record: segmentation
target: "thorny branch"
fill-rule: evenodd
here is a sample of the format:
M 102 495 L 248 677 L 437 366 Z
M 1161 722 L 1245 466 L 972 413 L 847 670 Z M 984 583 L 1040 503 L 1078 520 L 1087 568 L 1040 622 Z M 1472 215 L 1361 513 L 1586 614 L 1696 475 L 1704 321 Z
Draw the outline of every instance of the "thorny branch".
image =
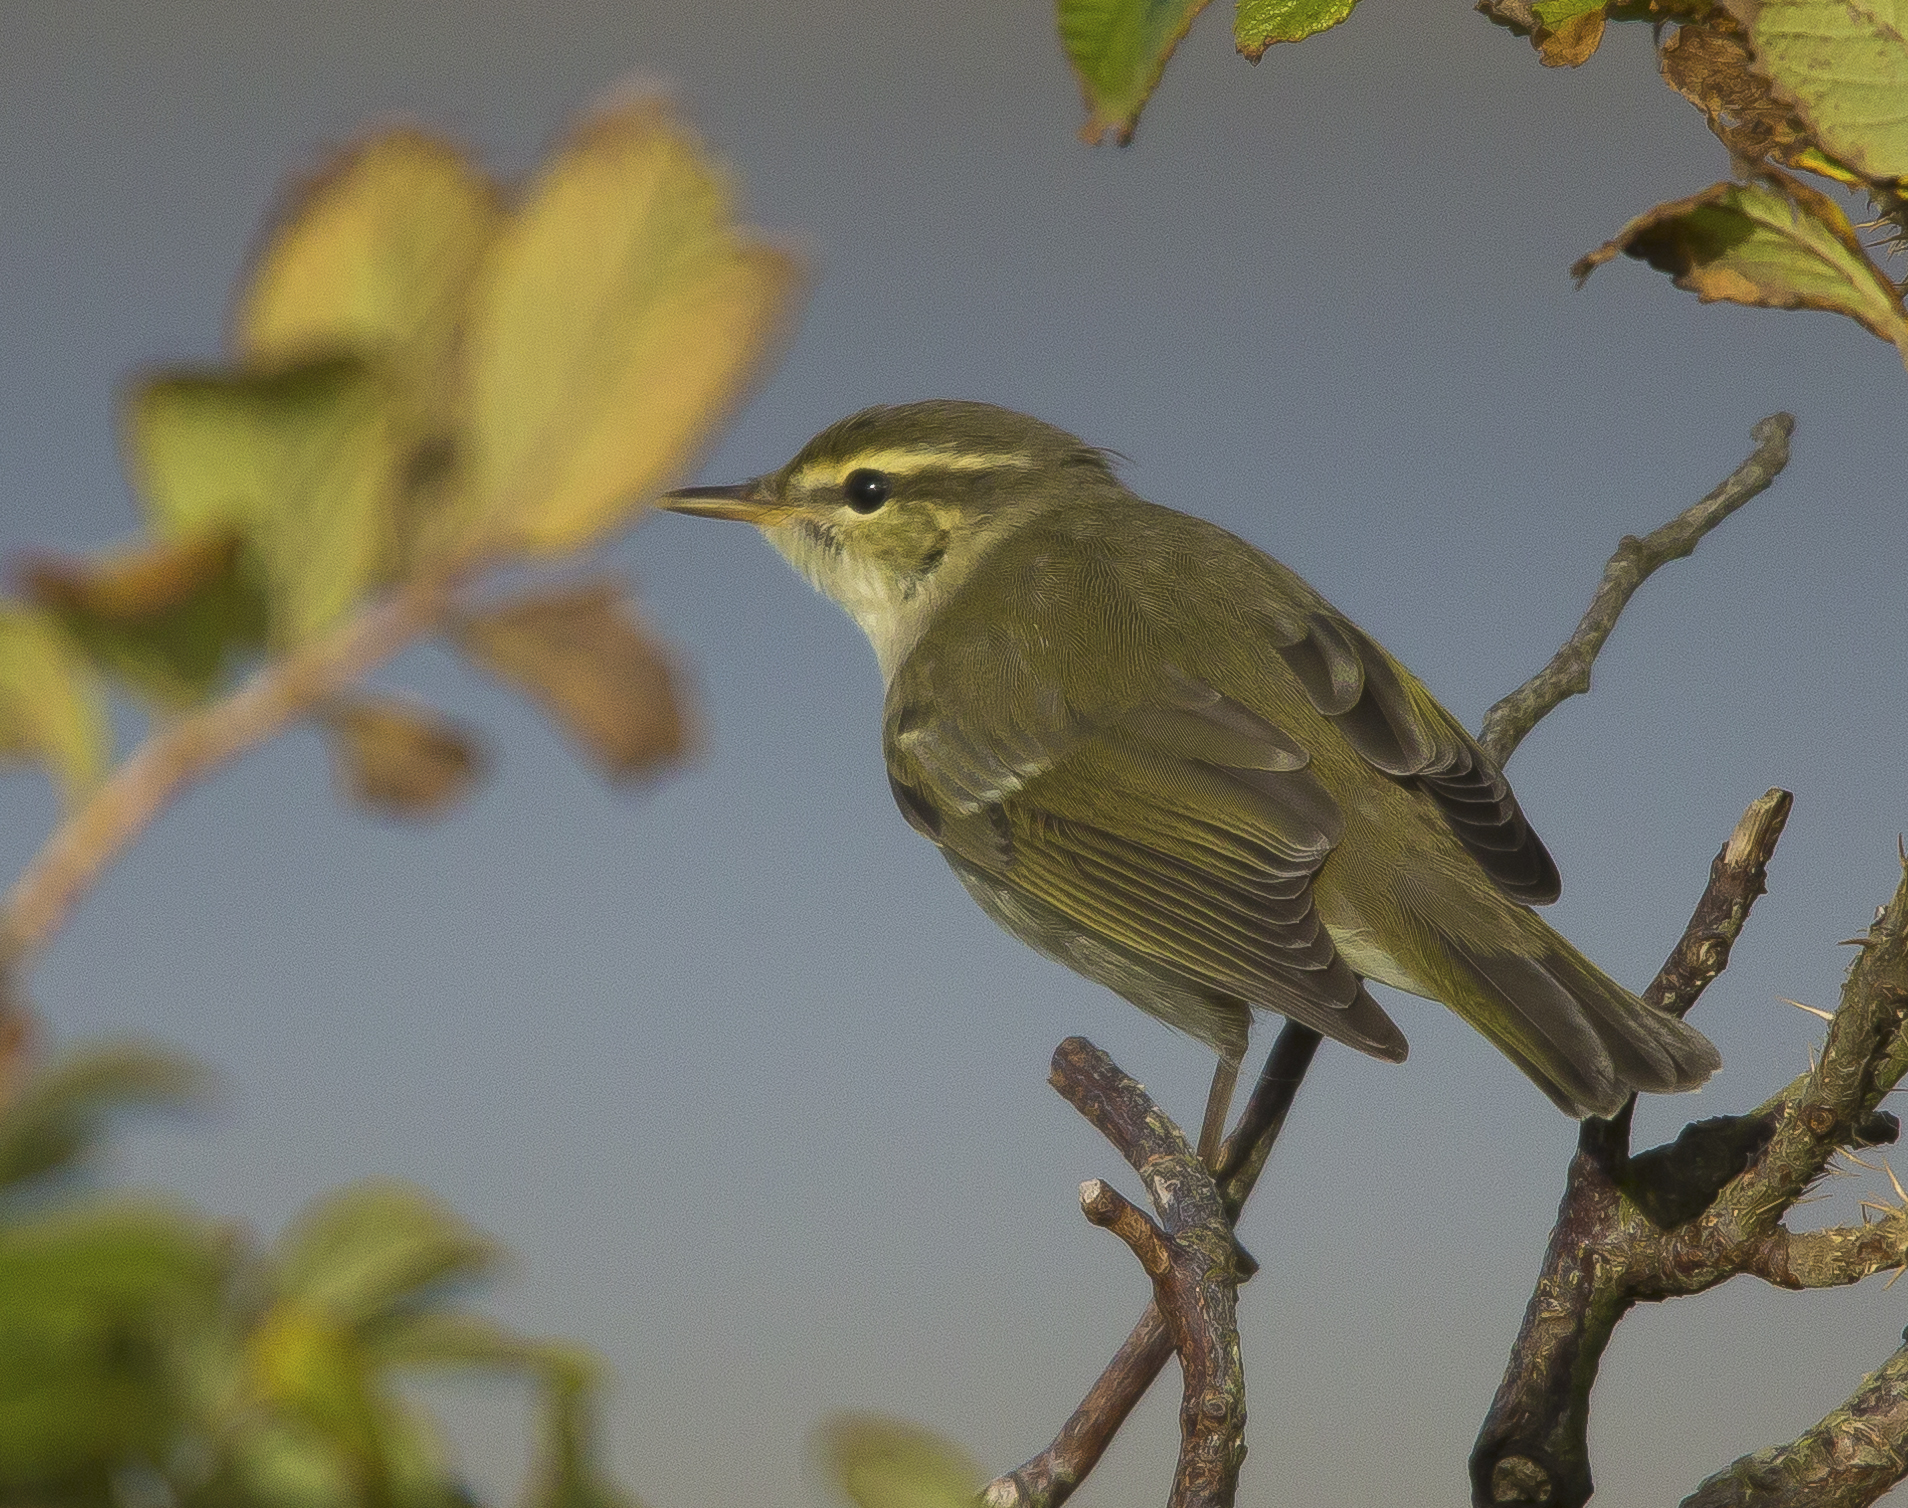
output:
M 1902 1477 L 1901 1441 L 1908 1436 L 1908 1345 L 1904 1345 L 1862 1383 L 1848 1400 L 1794 1442 L 1744 1456 L 1706 1481 L 1684 1501 L 1683 1508 L 1866 1508 Z
M 1749 1115 L 1696 1123 L 1670 1146 L 1630 1156 L 1628 1111 L 1611 1121 L 1585 1121 L 1551 1242 L 1502 1383 L 1470 1460 L 1474 1500 L 1481 1505 L 1533 1503 L 1579 1508 L 1592 1493 L 1586 1438 L 1589 1398 L 1604 1346 L 1632 1305 L 1701 1292 L 1742 1273 L 1788 1288 L 1839 1286 L 1908 1262 L 1908 1210 L 1887 1208 L 1878 1222 L 1801 1234 L 1788 1232 L 1781 1218 L 1842 1149 L 1893 1141 L 1899 1128 L 1878 1104 L 1908 1068 L 1908 881 L 1907 875 L 1862 942 L 1818 1064 Z M 1699 991 L 1720 969 L 1756 895 L 1788 807 L 1787 793 L 1773 791 L 1752 805 L 1716 862 L 1701 906 L 1651 994 L 1675 1010 L 1687 1010 L 1684 977 Z M 1804 1461 L 1822 1483 L 1876 1479 L 1867 1447 L 1836 1434 L 1854 1415 L 1837 1424 L 1837 1415 L 1778 1453 L 1790 1469 Z M 1757 1495 L 1704 1499 L 1708 1484 L 1690 1501 L 1771 1505 L 1789 1499 Z M 1761 1455 L 1730 1469 L 1741 1491 L 1760 1469 Z M 1875 1494 L 1807 1500 L 1866 1504 Z M 1880 1491 L 1908 1471 L 1899 1458 Z M 1863 1422 L 1857 1431 L 1873 1443 L 1875 1425 Z M 1898 1384 L 1870 1379 L 1883 1392 Z
M 1702 537 L 1771 484 L 1786 466 L 1795 419 L 1787 413 L 1777 413 L 1758 422 L 1750 431 L 1757 446 L 1748 459 L 1707 496 L 1643 538 L 1625 535 L 1607 565 L 1586 612 L 1572 635 L 1538 674 L 1494 705 L 1486 715 L 1480 743 L 1501 765 L 1537 723 L 1564 700 L 1590 690 L 1592 665 L 1636 589 L 1664 563 L 1690 555 Z
M 1769 485 L 1787 464 L 1795 419 L 1782 412 L 1758 421 L 1751 432 L 1757 448 L 1718 488 L 1640 541 L 1627 536 L 1618 547 L 1578 628 L 1545 668 L 1490 709 L 1480 743 L 1502 764 L 1537 723 L 1567 697 L 1588 690 L 1591 666 L 1635 590 L 1661 565 L 1690 554 L 1701 537 Z M 1156 1302 L 1148 1308 L 1065 1425 L 1044 1450 L 986 1486 L 981 1497 L 989 1508 L 1060 1508 L 1091 1472 L 1174 1349 Z M 1236 1221 L 1272 1151 L 1321 1039 L 1307 1028 L 1288 1022 L 1277 1039 L 1246 1110 L 1223 1149 L 1217 1179 L 1229 1219 Z M 1651 988 L 1651 1002 L 1682 1014 L 1727 961 L 1727 946 L 1692 945 L 1700 921 L 1704 938 L 1729 924 L 1727 917 L 1708 917 L 1700 905 L 1684 941 Z M 1777 815 L 1772 805 L 1763 818 L 1775 824 L 1771 847 L 1788 809 L 1785 797 Z

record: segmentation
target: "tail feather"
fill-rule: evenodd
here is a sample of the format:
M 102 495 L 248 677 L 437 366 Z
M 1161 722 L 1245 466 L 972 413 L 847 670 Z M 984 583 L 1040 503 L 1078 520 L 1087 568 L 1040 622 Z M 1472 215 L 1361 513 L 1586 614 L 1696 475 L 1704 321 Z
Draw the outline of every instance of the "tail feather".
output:
M 1577 1118 L 1615 1115 L 1633 1092 L 1671 1093 L 1697 1088 L 1720 1066 L 1720 1054 L 1700 1032 L 1624 990 L 1573 949 L 1562 937 L 1552 933 L 1541 956 L 1483 951 L 1443 934 L 1449 957 L 1473 984 L 1481 1011 L 1461 1010 L 1565 1112 Z

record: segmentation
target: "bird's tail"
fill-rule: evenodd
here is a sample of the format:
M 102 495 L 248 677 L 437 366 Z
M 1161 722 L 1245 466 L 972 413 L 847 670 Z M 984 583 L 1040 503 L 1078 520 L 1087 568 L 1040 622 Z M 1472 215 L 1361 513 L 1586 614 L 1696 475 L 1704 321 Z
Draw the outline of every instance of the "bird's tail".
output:
M 1615 1115 L 1633 1092 L 1671 1093 L 1698 1088 L 1721 1066 L 1720 1053 L 1706 1037 L 1679 1019 L 1649 1005 L 1614 982 L 1557 933 L 1539 921 L 1535 946 L 1515 953 L 1488 951 L 1444 934 L 1449 959 L 1459 973 L 1460 1001 L 1449 1002 L 1502 1050 L 1565 1112 L 1575 1117 Z

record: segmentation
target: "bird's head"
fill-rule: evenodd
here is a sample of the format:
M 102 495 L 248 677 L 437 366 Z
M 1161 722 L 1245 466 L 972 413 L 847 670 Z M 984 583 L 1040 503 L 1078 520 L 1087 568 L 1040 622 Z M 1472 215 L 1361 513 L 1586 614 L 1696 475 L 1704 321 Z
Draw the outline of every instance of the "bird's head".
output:
M 1089 489 L 1115 485 L 1105 453 L 1042 421 L 992 405 L 950 399 L 867 409 L 823 430 L 780 470 L 731 486 L 686 488 L 666 495 L 660 504 L 674 512 L 751 522 L 817 588 L 841 604 L 868 634 L 885 674 L 890 674 L 930 620 L 935 606 L 963 584 L 980 560 L 1027 522 Z

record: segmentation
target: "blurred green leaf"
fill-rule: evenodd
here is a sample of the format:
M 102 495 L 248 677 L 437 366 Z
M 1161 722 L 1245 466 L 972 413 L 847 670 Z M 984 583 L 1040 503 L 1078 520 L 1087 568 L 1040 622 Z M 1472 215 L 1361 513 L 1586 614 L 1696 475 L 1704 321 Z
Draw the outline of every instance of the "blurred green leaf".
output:
M 364 1508 L 361 1484 L 349 1458 L 307 1423 L 260 1415 L 230 1430 L 223 1441 L 218 1473 L 197 1498 L 209 1508 Z
M 140 1106 L 180 1106 L 201 1097 L 208 1083 L 203 1069 L 185 1057 L 146 1043 L 105 1043 L 72 1048 L 33 1073 L 0 1112 L 0 1191 L 67 1167 L 90 1152 L 111 1112 Z
M 1871 179 L 1884 182 L 1908 182 L 1908 11 L 1899 0 L 1725 0 L 1726 8 L 1747 27 L 1757 67 L 1809 125 L 1822 149 Z
M 431 1308 L 398 1310 L 387 1314 L 361 1328 L 366 1348 L 380 1366 L 430 1366 L 485 1369 L 541 1374 L 556 1366 L 581 1366 L 587 1373 L 594 1363 L 570 1346 L 524 1337 L 486 1317 L 466 1311 Z
M 395 1181 L 366 1181 L 325 1197 L 307 1210 L 280 1241 L 273 1256 L 278 1294 L 349 1326 L 361 1325 L 432 1296 L 447 1284 L 472 1280 L 490 1272 L 501 1255 L 495 1244 L 422 1189 Z
M 156 542 L 118 556 L 73 561 L 30 555 L 19 571 L 26 594 L 53 615 L 96 665 L 160 705 L 175 709 L 205 700 L 229 679 L 239 654 L 264 645 L 267 608 L 264 591 L 235 528 L 216 527 L 177 540 Z
M 642 1508 L 636 1498 L 609 1478 L 601 1463 L 596 1414 L 597 1392 L 596 1369 L 580 1359 L 555 1366 L 548 1374 L 544 1403 L 544 1435 L 539 1457 L 525 1495 L 525 1508 Z
M 294 1426 L 335 1453 L 350 1477 L 361 1482 L 366 1471 L 376 1472 L 384 1457 L 382 1417 L 388 1410 L 376 1376 L 356 1341 L 350 1319 L 295 1297 L 280 1297 L 265 1309 L 245 1339 L 247 1392 L 262 1408 L 262 1419 Z
M 98 781 L 111 758 L 111 731 L 103 698 L 92 672 L 69 637 L 45 613 L 0 602 L 0 761 L 30 761 L 44 764 L 51 771 L 69 806 L 77 805 Z
M 456 627 L 456 642 L 477 664 L 534 697 L 612 779 L 636 778 L 683 757 L 693 743 L 686 704 L 667 654 L 636 617 L 617 582 L 594 582 L 559 590 L 529 594 L 499 609 L 465 618 Z
M 93 1467 L 124 1465 L 137 1453 L 153 1459 L 193 1411 L 188 1372 L 193 1352 L 217 1318 L 225 1266 L 222 1244 L 211 1226 L 173 1209 L 121 1199 L 90 1199 L 29 1220 L 0 1222 L 0 1492 Z
M 281 645 L 304 642 L 333 624 L 369 587 L 388 552 L 401 455 L 388 384 L 371 368 L 353 358 L 334 358 L 279 371 L 243 374 L 181 373 L 150 378 L 135 391 L 128 414 L 129 446 L 136 483 L 160 536 L 177 540 L 221 526 L 235 528 L 253 544 L 263 565 L 269 594 L 272 638 Z
M 1276 44 L 1297 42 L 1341 24 L 1350 16 L 1358 0 L 1238 0 L 1235 14 L 1234 35 L 1238 52 L 1255 63 L 1269 47 Z
M 730 190 L 695 143 L 653 103 L 611 109 L 587 124 L 556 158 L 495 242 L 476 294 L 469 338 L 472 528 L 547 554 L 576 549 L 618 525 L 686 470 L 779 341 L 801 279 L 797 262 L 786 253 L 747 239 L 734 225 Z
M 417 820 L 443 816 L 469 796 L 484 773 L 485 758 L 475 734 L 421 704 L 384 697 L 356 695 L 338 701 L 324 713 L 340 788 L 355 802 L 388 817 Z
M 985 1474 L 959 1449 L 931 1432 L 914 1425 L 874 1416 L 843 1416 L 826 1425 L 820 1435 L 821 1454 L 828 1474 L 844 1496 L 859 1508 L 973 1508 Z
M 1580 281 L 1620 252 L 1645 261 L 1706 302 L 1721 301 L 1781 309 L 1810 308 L 1846 314 L 1883 339 L 1895 344 L 1908 363 L 1908 317 L 1899 290 L 1872 261 L 1840 208 L 1825 195 L 1787 175 L 1770 170 L 1750 183 L 1719 183 L 1697 195 L 1660 205 L 1626 225 L 1616 237 L 1581 259 L 1571 270 Z
M 1090 117 L 1080 134 L 1083 140 L 1097 145 L 1110 133 L 1122 146 L 1131 140 L 1139 117 L 1171 55 L 1209 0 L 1058 0 L 1057 15 L 1061 44 L 1077 76 Z

